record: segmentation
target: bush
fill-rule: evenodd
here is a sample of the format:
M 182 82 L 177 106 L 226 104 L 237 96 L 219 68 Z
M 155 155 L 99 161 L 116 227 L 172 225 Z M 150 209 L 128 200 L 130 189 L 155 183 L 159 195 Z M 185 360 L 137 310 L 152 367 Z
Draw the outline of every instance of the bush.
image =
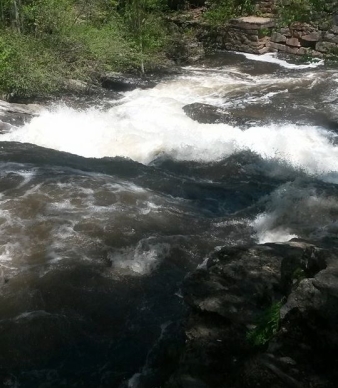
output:
M 248 332 L 247 337 L 252 344 L 256 346 L 260 346 L 264 345 L 270 341 L 277 332 L 279 328 L 280 320 L 280 311 L 282 304 L 281 302 L 274 303 L 263 313 L 258 322 L 256 328 Z
M 328 6 L 326 1 L 322 0 L 277 0 L 277 6 L 278 16 L 280 20 L 280 24 L 285 25 L 289 25 L 294 22 L 311 22 L 320 21 L 322 12 L 328 11 Z
M 164 6 L 163 0 L 126 0 L 118 3 L 114 0 L 31 0 L 11 1 L 7 0 L 5 5 L 6 7 L 0 17 L 2 24 L 0 40 L 0 94 L 24 97 L 45 96 L 63 89 L 66 78 L 75 78 L 86 81 L 98 79 L 98 75 L 105 71 L 138 71 L 157 67 L 164 59 L 164 48 L 167 43 L 166 28 L 160 13 Z M 13 20 L 11 6 L 15 3 L 21 7 Z
M 26 97 L 38 95 L 45 95 L 59 89 L 63 73 L 64 67 L 60 60 L 52 51 L 45 47 L 43 41 L 15 33 L 3 33 L 0 37 L 0 88 L 1 92 L 7 95 Z
M 227 22 L 232 18 L 254 13 L 254 0 L 246 0 L 242 1 L 236 0 L 212 0 L 210 7 L 204 14 L 205 19 L 211 23 L 215 25 L 219 25 L 223 24 Z

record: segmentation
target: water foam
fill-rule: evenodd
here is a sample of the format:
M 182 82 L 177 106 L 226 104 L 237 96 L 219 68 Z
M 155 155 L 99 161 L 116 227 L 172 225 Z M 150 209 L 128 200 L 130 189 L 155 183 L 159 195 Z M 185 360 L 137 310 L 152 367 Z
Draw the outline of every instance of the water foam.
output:
M 338 171 L 338 148 L 331 144 L 329 132 L 318 127 L 287 124 L 283 125 L 272 124 L 266 126 L 252 127 L 245 131 L 225 124 L 214 125 L 197 123 L 185 115 L 180 105 L 173 101 L 150 100 L 140 98 L 137 102 L 127 103 L 104 113 L 94 109 L 88 111 L 80 112 L 70 108 L 60 107 L 55 112 L 45 112 L 39 117 L 33 119 L 31 123 L 10 133 L 0 136 L 0 140 L 26 142 L 87 157 L 109 157 L 122 156 L 145 164 L 149 163 L 159 156 L 164 154 L 177 160 L 208 162 L 217 161 L 241 150 L 251 150 L 266 159 L 278 159 L 304 169 L 311 174 L 326 174 Z
M 280 59 L 277 57 L 277 53 L 268 53 L 261 55 L 252 54 L 246 53 L 239 53 L 239 52 L 236 54 L 241 54 L 245 56 L 247 59 L 257 61 L 269 63 L 273 63 L 285 68 L 299 70 L 311 68 L 315 68 L 319 66 L 324 64 L 324 60 L 320 60 L 306 64 L 302 64 L 300 65 L 290 63 L 285 60 Z
M 281 242 L 289 240 L 296 237 L 311 239 L 321 238 L 325 236 L 337 236 L 338 225 L 335 214 L 338 212 L 338 202 L 335 194 L 336 192 L 332 186 L 326 189 L 317 187 L 301 179 L 297 179 L 293 182 L 289 182 L 281 186 L 264 199 L 266 210 L 262 213 L 258 214 L 251 224 L 255 232 L 257 240 L 261 243 L 270 242 Z
M 33 144 L 87 157 L 97 158 L 118 156 L 132 159 L 147 165 L 160 156 L 165 155 L 175 160 L 184 161 L 212 162 L 221 160 L 238 151 L 251 150 L 265 159 L 277 159 L 303 169 L 310 174 L 325 174 L 334 180 L 338 167 L 338 148 L 329 142 L 333 135 L 320 127 L 285 124 L 274 124 L 252 127 L 245 131 L 240 128 L 224 124 L 200 124 L 186 116 L 182 108 L 187 104 L 194 102 L 221 103 L 226 107 L 232 99 L 225 96 L 235 90 L 248 98 L 257 98 L 245 92 L 261 87 L 267 102 L 276 93 L 286 92 L 285 85 L 293 84 L 316 78 L 316 73 L 312 72 L 299 77 L 282 78 L 273 76 L 261 77 L 250 76 L 235 69 L 218 69 L 205 74 L 198 68 L 174 80 L 161 83 L 151 90 L 136 90 L 126 93 L 119 104 L 106 111 L 93 108 L 81 111 L 62 105 L 43 112 L 23 127 L 14 129 L 9 133 L 0 135 L 0 141 L 14 141 Z M 264 60 L 277 60 L 271 53 L 258 57 Z M 282 90 L 273 92 L 269 87 L 278 83 Z
M 275 214 L 264 213 L 260 213 L 254 220 L 251 225 L 254 229 L 256 233 L 257 237 L 258 243 L 262 244 L 270 242 L 283 242 L 291 240 L 293 238 L 297 238 L 298 235 L 291 233 L 289 228 L 282 226 L 277 226 L 275 225 L 277 217 Z
M 170 249 L 170 245 L 167 243 L 156 242 L 153 238 L 148 238 L 140 241 L 135 247 L 125 248 L 121 250 L 110 253 L 109 256 L 113 267 L 132 271 L 132 274 L 143 275 L 149 274 L 156 269 L 165 258 L 169 255 Z

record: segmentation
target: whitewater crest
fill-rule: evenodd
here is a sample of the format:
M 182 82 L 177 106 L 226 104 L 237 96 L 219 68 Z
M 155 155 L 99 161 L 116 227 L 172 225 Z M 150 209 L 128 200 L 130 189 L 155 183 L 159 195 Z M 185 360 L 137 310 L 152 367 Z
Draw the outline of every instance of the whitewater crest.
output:
M 203 73 L 203 68 L 191 68 L 188 72 L 179 78 L 161 83 L 151 90 L 137 90 L 125 93 L 124 98 L 117 103 L 111 101 L 112 107 L 107 110 L 95 108 L 79 111 L 63 105 L 46 110 L 23 127 L 14 129 L 9 133 L 0 136 L 0 141 L 12 141 L 33 144 L 86 157 L 96 158 L 121 156 L 147 165 L 157 158 L 163 156 L 180 161 L 195 161 L 205 163 L 219 161 L 237 152 L 249 150 L 257 154 L 264 159 L 274 159 L 291 165 L 295 168 L 305 170 L 308 174 L 325 175 L 335 173 L 329 179 L 336 179 L 335 174 L 338 170 L 338 149 L 332 142 L 332 134 L 327 130 L 318 126 L 278 122 L 262 125 L 254 125 L 244 131 L 241 127 L 224 124 L 200 124 L 187 117 L 182 109 L 184 105 L 195 102 L 211 103 L 217 105 L 230 106 L 232 101 L 231 96 L 235 93 L 242 95 L 242 104 L 256 104 L 262 101 L 267 105 L 279 93 L 288 94 L 288 87 L 302 87 L 303 79 L 312 81 L 307 87 L 311 89 L 316 78 L 316 73 L 307 73 L 298 78 L 289 75 L 283 78 L 272 76 L 261 77 L 243 73 L 233 68 L 222 68 L 212 72 Z M 277 63 L 284 67 L 287 62 L 280 60 L 269 54 L 256 58 L 246 53 L 247 58 Z M 262 89 L 259 99 L 251 90 Z M 277 83 L 282 90 L 269 89 Z M 290 66 L 302 69 L 299 64 Z

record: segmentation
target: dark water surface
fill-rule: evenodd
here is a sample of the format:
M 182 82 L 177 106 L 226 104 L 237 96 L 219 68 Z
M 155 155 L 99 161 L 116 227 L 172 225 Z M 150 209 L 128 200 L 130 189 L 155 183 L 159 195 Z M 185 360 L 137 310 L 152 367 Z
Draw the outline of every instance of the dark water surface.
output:
M 184 307 L 180 293 L 180 284 L 187 272 L 194 270 L 216 247 L 253 242 L 284 241 L 296 236 L 335 243 L 338 230 L 338 150 L 336 145 L 338 125 L 338 71 L 325 65 L 305 68 L 289 65 L 269 56 L 262 57 L 271 63 L 247 59 L 243 55 L 227 54 L 214 56 L 198 67 L 186 68 L 183 74 L 175 79 L 164 81 L 153 89 L 127 92 L 120 102 L 105 100 L 86 110 L 77 110 L 62 104 L 52 107 L 30 123 L 0 137 L 0 385 L 18 387 L 118 387 L 141 370 L 146 363 L 148 353 L 156 343 L 168 324 L 184 317 Z M 223 124 L 200 124 L 187 117 L 182 110 L 183 106 L 195 102 L 207 103 L 230 111 L 251 121 L 244 128 Z M 137 378 L 129 381 L 129 387 L 137 387 Z

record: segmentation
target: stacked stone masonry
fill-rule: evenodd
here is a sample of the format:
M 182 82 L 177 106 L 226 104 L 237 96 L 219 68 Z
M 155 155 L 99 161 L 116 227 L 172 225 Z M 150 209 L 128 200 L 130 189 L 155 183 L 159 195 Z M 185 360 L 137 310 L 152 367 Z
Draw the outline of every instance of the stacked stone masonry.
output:
M 223 36 L 223 49 L 246 52 L 257 54 L 262 54 L 267 52 L 269 47 L 269 42 L 270 40 L 268 36 L 275 23 L 273 19 L 253 16 L 243 17 L 231 21 Z
M 331 25 L 327 30 L 321 30 L 305 23 L 294 23 L 288 28 L 283 28 L 278 31 L 280 32 L 274 32 L 271 36 L 269 47 L 270 51 L 277 51 L 300 55 L 308 55 L 322 57 L 324 54 L 329 55 L 338 55 L 338 25 Z
M 277 28 L 275 0 L 261 0 L 256 5 L 256 13 L 261 16 L 251 16 L 238 18 L 230 21 L 230 23 L 219 31 L 216 41 L 218 48 L 257 54 L 261 54 L 271 51 L 278 51 L 290 54 L 303 55 L 307 55 L 315 57 L 322 57 L 325 55 L 338 55 L 338 0 L 328 0 L 328 8 L 334 11 L 324 11 L 316 24 L 311 25 L 306 23 L 294 22 L 289 27 Z

